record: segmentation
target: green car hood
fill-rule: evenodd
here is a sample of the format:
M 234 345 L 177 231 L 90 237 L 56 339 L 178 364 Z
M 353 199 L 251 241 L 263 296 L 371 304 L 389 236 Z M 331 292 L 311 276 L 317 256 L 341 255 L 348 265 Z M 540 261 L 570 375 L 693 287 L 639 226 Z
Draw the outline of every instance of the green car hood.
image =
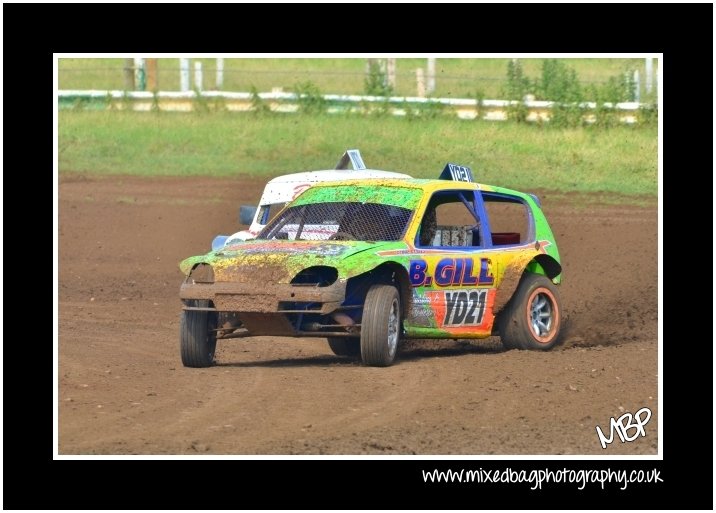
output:
M 298 272 L 312 266 L 331 266 L 338 270 L 339 279 L 344 279 L 366 271 L 372 268 L 374 252 L 387 246 L 401 247 L 405 244 L 397 242 L 319 241 L 252 240 L 213 251 L 205 255 L 187 258 L 178 265 L 184 274 L 188 274 L 196 264 L 203 263 L 211 265 L 214 271 L 215 280 L 222 282 L 246 281 L 248 276 L 252 281 L 263 280 L 274 283 L 289 283 Z

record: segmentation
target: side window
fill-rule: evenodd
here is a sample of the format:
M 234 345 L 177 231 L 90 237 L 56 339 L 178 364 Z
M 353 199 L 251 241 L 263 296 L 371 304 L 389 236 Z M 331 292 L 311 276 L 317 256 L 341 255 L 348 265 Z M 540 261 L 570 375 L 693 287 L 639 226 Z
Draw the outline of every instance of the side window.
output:
M 523 202 L 521 198 L 509 195 L 483 192 L 482 196 L 486 212 L 489 219 L 489 225 L 493 246 L 503 246 L 523 244 L 531 241 L 534 237 L 532 226 L 532 220 L 528 206 Z
M 473 191 L 441 191 L 433 195 L 429 202 L 423 217 L 417 236 L 416 245 L 420 247 L 478 247 L 483 245 L 479 216 L 475 210 L 475 199 Z
M 285 207 L 286 203 L 275 203 L 277 204 L 265 205 L 261 207 L 261 211 L 257 219 L 260 224 L 265 225 L 272 221 L 277 214 Z

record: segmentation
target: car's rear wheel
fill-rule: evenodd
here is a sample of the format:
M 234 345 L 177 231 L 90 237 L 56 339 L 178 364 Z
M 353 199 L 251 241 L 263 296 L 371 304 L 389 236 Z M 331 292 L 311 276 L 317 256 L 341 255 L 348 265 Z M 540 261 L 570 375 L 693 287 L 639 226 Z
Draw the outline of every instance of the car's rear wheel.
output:
M 367 294 L 363 309 L 360 344 L 362 360 L 364 364 L 372 366 L 388 366 L 392 364 L 395 358 L 400 335 L 401 319 L 400 298 L 397 290 L 393 285 L 372 285 Z
M 358 338 L 350 337 L 327 337 L 328 344 L 335 355 L 345 357 L 356 357 L 360 356 L 361 352 L 360 340 Z
M 214 362 L 216 343 L 216 332 L 212 330 L 216 328 L 217 312 L 194 310 L 183 310 L 180 321 L 180 352 L 183 365 L 187 367 L 210 367 Z M 193 300 L 188 302 L 187 306 L 194 307 L 208 307 L 210 302 L 203 300 Z
M 516 292 L 498 317 L 498 328 L 503 345 L 509 349 L 524 349 L 545 350 L 550 349 L 558 342 L 561 326 L 561 309 L 559 293 L 556 286 L 545 276 L 531 273 L 524 273 Z

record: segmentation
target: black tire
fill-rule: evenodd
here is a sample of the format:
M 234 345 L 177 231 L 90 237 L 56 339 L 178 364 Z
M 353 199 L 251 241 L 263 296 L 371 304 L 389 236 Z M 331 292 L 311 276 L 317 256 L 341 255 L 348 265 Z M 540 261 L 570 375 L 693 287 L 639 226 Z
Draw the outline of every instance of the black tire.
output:
M 180 323 L 180 345 L 181 359 L 184 366 L 196 368 L 208 367 L 214 364 L 214 360 L 216 345 L 216 332 L 210 331 L 216 328 L 217 313 L 213 312 L 203 311 L 186 310 L 182 312 Z M 189 301 L 187 306 L 208 307 L 210 302 L 203 300 Z
M 358 338 L 348 337 L 327 337 L 328 343 L 333 353 L 338 356 L 347 357 L 359 357 L 361 353 L 360 341 Z
M 560 297 L 557 287 L 545 276 L 525 272 L 515 293 L 503 310 L 498 314 L 498 329 L 502 343 L 508 349 L 549 350 L 558 342 L 560 333 L 562 316 Z
M 373 285 L 368 291 L 364 305 L 362 317 L 361 337 L 360 341 L 361 355 L 363 363 L 370 366 L 388 366 L 392 364 L 395 358 L 400 337 L 401 321 L 400 297 L 396 288 L 390 285 Z

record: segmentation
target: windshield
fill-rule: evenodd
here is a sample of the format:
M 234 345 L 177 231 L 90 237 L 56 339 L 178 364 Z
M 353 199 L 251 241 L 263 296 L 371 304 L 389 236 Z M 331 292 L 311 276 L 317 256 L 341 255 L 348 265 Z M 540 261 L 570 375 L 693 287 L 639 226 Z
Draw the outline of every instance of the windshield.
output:
M 373 203 L 347 202 L 324 202 L 290 206 L 285 210 L 260 232 L 258 239 L 314 240 L 396 241 L 402 238 L 413 210 L 399 206 Z

